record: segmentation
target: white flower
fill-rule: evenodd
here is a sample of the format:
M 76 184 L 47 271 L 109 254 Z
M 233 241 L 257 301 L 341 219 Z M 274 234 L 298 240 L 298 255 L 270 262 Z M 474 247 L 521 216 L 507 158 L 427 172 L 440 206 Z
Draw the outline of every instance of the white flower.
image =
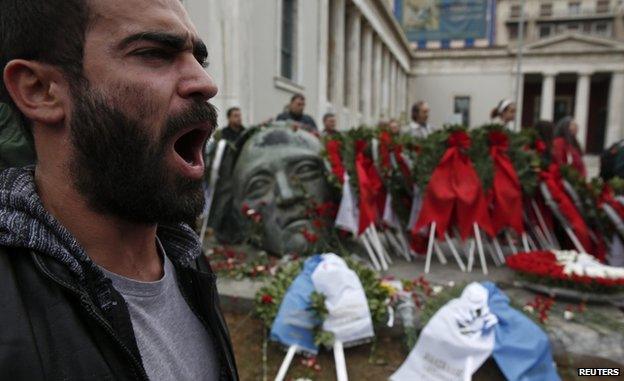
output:
M 565 320 L 568 321 L 572 320 L 574 317 L 574 312 L 567 310 L 565 310 L 563 315 Z
M 439 294 L 443 289 L 443 286 L 437 285 L 433 286 L 432 287 L 432 294 L 435 295 Z
M 529 305 L 525 305 L 523 308 L 523 310 L 531 314 L 535 313 L 534 312 L 534 310 L 533 306 Z
M 448 287 L 453 287 L 455 286 L 455 282 L 453 281 L 449 281 L 448 283 Z

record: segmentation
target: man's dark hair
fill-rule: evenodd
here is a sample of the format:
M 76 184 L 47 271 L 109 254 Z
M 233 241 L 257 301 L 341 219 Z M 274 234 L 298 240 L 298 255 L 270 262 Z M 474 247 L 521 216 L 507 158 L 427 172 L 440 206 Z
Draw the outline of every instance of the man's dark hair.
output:
M 331 113 L 328 113 L 324 114 L 322 121 L 325 122 L 328 118 L 336 116 L 334 115 L 336 114 L 329 112 Z
M 232 107 L 228 109 L 226 113 L 228 119 L 230 117 L 232 113 L 236 111 L 240 111 L 240 108 L 238 107 Z
M 411 110 L 412 114 L 419 114 L 421 108 L 426 102 L 422 100 L 420 100 L 413 104 L 413 105 Z
M 87 0 L 0 0 L 0 73 L 3 73 L 8 62 L 15 59 L 33 60 L 57 66 L 61 69 L 70 83 L 75 83 L 83 79 L 83 58 L 85 38 L 90 18 L 90 12 Z M 0 101 L 10 104 L 19 114 L 24 116 L 15 106 L 5 87 L 4 83 L 0 80 Z
M 305 101 L 305 97 L 304 95 L 300 93 L 297 93 L 292 96 L 290 101 L 291 103 L 298 99 L 301 99 Z

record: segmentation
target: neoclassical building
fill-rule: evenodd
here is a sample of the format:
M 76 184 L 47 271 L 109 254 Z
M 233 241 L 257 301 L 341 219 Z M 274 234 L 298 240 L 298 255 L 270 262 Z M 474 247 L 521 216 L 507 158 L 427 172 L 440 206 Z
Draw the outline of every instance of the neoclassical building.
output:
M 332 112 L 337 115 L 340 128 L 349 128 L 362 123 L 371 124 L 382 118 L 405 116 L 408 99 L 407 91 L 412 61 L 412 52 L 403 32 L 392 12 L 392 1 L 382 0 L 184 0 L 183 2 L 209 49 L 210 55 L 210 72 L 215 78 L 219 87 L 219 93 L 213 103 L 220 109 L 220 121 L 223 126 L 225 110 L 232 106 L 240 106 L 245 124 L 259 123 L 280 113 L 295 92 L 306 95 L 306 112 L 314 117 L 319 127 L 324 113 Z
M 413 58 L 410 82 L 410 100 L 424 99 L 430 102 L 432 122 L 437 125 L 452 122 L 463 122 L 472 126 L 488 122 L 490 111 L 501 98 L 517 99 L 521 126 L 531 126 L 539 119 L 556 120 L 566 115 L 573 115 L 579 124 L 579 140 L 589 154 L 598 154 L 606 147 L 624 137 L 624 8 L 620 0 L 526 0 L 523 15 L 520 0 L 499 0 L 496 5 L 496 42 L 493 46 L 468 48 L 444 49 L 417 49 Z M 518 66 L 519 45 L 522 50 L 522 64 Z M 523 30 L 521 46 L 520 39 L 519 29 Z
M 463 123 L 472 126 L 490 122 L 489 113 L 502 98 L 517 99 L 521 125 L 530 126 L 540 119 L 557 119 L 565 115 L 574 115 L 580 126 L 580 140 L 589 153 L 598 153 L 606 146 L 624 137 L 624 6 L 622 0 L 489 0 L 496 7 L 493 43 L 477 40 L 468 49 L 462 41 L 420 44 L 409 43 L 393 12 L 398 0 L 182 0 L 210 51 L 210 71 L 219 86 L 219 93 L 214 103 L 220 110 L 220 125 L 224 124 L 225 109 L 234 106 L 241 107 L 245 124 L 259 123 L 281 112 L 294 93 L 303 93 L 307 98 L 306 112 L 314 117 L 320 127 L 323 114 L 334 112 L 342 129 L 393 117 L 408 121 L 410 104 L 420 99 L 428 101 L 431 107 L 430 121 L 437 127 L 447 123 Z M 518 47 L 522 39 L 522 65 L 518 67 Z M 408 0 L 416 5 L 421 0 Z

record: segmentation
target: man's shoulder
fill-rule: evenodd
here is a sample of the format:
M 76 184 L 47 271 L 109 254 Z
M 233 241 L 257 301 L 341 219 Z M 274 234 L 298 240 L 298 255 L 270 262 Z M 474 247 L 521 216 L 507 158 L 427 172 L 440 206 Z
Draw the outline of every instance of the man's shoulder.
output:
M 281 120 L 286 120 L 290 119 L 290 114 L 286 112 L 281 112 L 283 113 L 278 114 L 276 118 L 276 120 L 280 121 Z

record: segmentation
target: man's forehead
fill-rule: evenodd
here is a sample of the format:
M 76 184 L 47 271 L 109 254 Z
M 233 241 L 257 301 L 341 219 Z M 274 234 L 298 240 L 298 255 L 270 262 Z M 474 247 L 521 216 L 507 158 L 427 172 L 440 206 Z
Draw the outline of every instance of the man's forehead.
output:
M 92 0 L 90 4 L 92 19 L 91 30 L 105 30 L 114 40 L 119 40 L 136 33 L 161 31 L 186 37 L 190 41 L 199 40 L 196 30 L 180 0 Z

